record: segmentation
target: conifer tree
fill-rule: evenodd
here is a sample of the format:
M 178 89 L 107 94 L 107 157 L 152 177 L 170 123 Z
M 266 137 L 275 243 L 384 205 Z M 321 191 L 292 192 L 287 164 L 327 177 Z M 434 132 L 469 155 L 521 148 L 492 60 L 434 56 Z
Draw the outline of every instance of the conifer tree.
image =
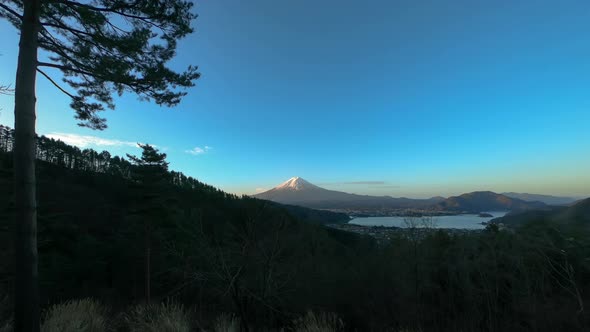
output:
M 143 220 L 144 244 L 144 297 L 147 304 L 151 303 L 151 273 L 152 231 L 154 222 L 159 218 L 164 218 L 164 212 L 163 204 L 161 200 L 161 189 L 168 181 L 168 164 L 165 153 L 159 153 L 159 151 L 149 144 L 138 144 L 142 149 L 142 156 L 138 157 L 126 154 L 134 166 L 133 173 L 133 178 L 139 186 L 139 192 L 138 196 L 140 199 L 138 213 Z

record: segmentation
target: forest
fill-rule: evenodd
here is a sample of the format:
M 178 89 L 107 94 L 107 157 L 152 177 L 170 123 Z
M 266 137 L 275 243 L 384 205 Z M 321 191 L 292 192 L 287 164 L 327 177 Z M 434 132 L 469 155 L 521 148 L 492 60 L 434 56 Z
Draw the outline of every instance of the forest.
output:
M 40 290 L 45 330 L 50 331 L 49 324 L 71 319 L 74 311 L 91 312 L 100 329 L 79 328 L 86 331 L 113 330 L 127 331 L 154 330 L 258 331 L 262 330 L 327 331 L 585 331 L 590 325 L 587 308 L 590 289 L 590 234 L 574 220 L 553 224 L 545 220 L 529 220 L 523 225 L 503 231 L 491 226 L 484 232 L 458 236 L 450 235 L 443 230 L 434 230 L 425 238 L 408 233 L 379 246 L 373 239 L 324 227 L 319 220 L 305 220 L 279 205 L 260 200 L 228 194 L 177 172 L 167 170 L 164 154 L 144 145 L 142 157 L 114 157 L 88 149 L 82 150 L 45 137 L 38 137 L 39 257 Z M 12 160 L 10 156 L 12 129 L 2 126 L 0 170 L 1 200 L 6 203 L 0 211 L 0 289 L 4 292 L 0 320 L 10 325 L 10 290 L 14 278 L 12 267 Z M 185 323 L 181 326 L 155 327 L 161 317 Z M 150 155 L 152 163 L 143 163 Z

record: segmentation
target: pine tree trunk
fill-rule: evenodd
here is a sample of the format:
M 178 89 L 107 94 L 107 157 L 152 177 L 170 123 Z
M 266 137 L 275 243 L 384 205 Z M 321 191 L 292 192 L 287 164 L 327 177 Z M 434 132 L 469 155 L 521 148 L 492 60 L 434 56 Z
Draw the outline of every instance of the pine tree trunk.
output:
M 39 332 L 39 325 L 38 262 L 37 247 L 36 183 L 35 174 L 35 153 L 36 148 L 35 123 L 36 119 L 35 108 L 36 99 L 35 90 L 40 4 L 40 0 L 28 0 L 24 2 L 24 10 L 19 47 L 19 51 L 15 90 L 15 143 L 13 152 L 14 158 L 15 201 L 16 208 L 15 233 L 15 332 Z
M 146 219 L 145 224 L 144 236 L 145 236 L 144 242 L 145 241 L 144 247 L 145 251 L 144 256 L 145 254 L 145 298 L 146 304 L 151 304 L 151 228 L 150 222 Z

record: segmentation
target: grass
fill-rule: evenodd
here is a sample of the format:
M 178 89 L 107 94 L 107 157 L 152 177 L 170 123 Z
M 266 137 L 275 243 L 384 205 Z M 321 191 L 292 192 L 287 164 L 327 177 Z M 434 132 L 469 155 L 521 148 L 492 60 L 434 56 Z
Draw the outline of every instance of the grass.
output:
M 13 331 L 12 323 L 11 304 L 8 295 L 4 294 L 4 296 L 0 290 L 0 332 L 6 332 Z
M 183 306 L 172 302 L 168 302 L 157 305 L 139 305 L 132 308 L 124 317 L 124 322 L 129 331 L 134 332 L 187 332 L 191 331 L 191 321 L 189 313 Z
M 304 316 L 298 319 L 294 322 L 296 332 L 333 332 L 342 331 L 344 328 L 344 323 L 336 314 L 332 313 L 315 313 L 312 311 L 308 311 Z
M 103 306 L 94 300 L 90 299 L 83 299 L 81 300 L 74 300 L 53 306 L 45 313 L 41 329 L 42 332 L 72 332 L 76 331 L 85 332 L 101 332 L 107 330 L 106 311 Z
M 240 329 L 240 324 L 239 320 L 235 315 L 231 314 L 223 313 L 215 319 L 214 328 L 214 332 L 238 332 Z

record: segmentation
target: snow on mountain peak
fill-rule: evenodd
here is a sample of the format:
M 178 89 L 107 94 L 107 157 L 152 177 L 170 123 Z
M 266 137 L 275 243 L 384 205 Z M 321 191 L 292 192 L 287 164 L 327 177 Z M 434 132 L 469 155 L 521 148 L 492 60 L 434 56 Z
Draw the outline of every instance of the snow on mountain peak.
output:
M 288 180 L 275 188 L 276 189 L 281 189 L 298 190 L 316 188 L 318 187 L 308 182 L 300 177 L 293 177 Z

